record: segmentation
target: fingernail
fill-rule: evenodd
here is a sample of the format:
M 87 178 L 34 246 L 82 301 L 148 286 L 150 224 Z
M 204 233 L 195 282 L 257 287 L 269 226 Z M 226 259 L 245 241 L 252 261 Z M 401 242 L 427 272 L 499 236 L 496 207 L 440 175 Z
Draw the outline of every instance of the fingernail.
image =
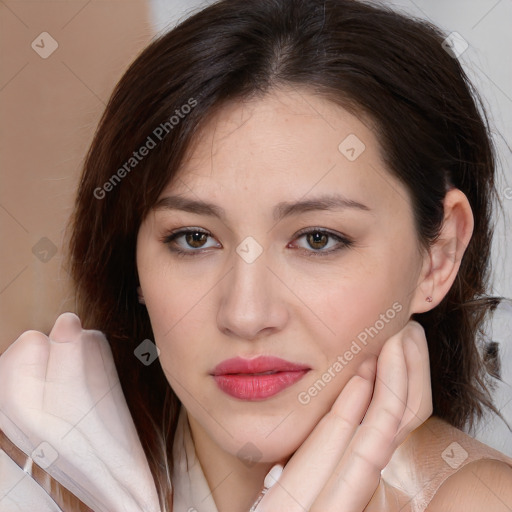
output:
M 276 464 L 270 470 L 265 478 L 264 483 L 264 487 L 268 489 L 270 489 L 279 479 L 281 475 L 283 470 L 283 466 L 280 464 Z

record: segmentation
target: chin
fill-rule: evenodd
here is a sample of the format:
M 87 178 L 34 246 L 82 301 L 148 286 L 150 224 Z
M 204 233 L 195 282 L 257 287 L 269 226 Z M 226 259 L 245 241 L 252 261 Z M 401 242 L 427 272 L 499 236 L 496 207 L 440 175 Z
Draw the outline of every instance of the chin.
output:
M 307 437 L 310 432 L 302 432 L 291 424 L 286 425 L 284 429 L 282 423 L 278 429 L 275 429 L 275 421 L 271 429 L 266 424 L 264 429 L 246 423 L 233 426 L 233 431 L 237 432 L 236 436 L 227 438 L 223 436 L 219 443 L 225 451 L 239 458 L 261 463 L 268 463 L 277 462 L 288 458 L 297 450 Z
M 236 440 L 228 446 L 224 447 L 224 449 L 241 460 L 247 461 L 249 468 L 252 463 L 275 463 L 284 460 L 288 460 L 301 444 L 302 440 L 292 443 L 289 438 L 286 444 L 282 439 L 275 442 L 269 442 L 266 438 L 256 439 L 244 439 Z

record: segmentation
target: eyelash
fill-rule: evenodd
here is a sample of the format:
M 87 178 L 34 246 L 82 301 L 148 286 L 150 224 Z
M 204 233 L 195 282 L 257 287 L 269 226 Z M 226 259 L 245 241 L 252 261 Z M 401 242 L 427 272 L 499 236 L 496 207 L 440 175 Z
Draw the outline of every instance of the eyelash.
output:
M 325 251 L 317 250 L 311 250 L 303 249 L 308 257 L 323 257 L 337 252 L 343 249 L 351 247 L 354 242 L 347 237 L 339 235 L 327 230 L 318 228 L 307 228 L 297 233 L 294 239 L 310 234 L 320 234 L 325 235 L 336 240 L 339 244 L 336 248 Z M 174 253 L 179 257 L 195 257 L 196 255 L 204 253 L 204 249 L 191 250 L 189 251 L 170 246 L 176 239 L 191 233 L 201 233 L 211 237 L 211 233 L 199 228 L 188 228 L 169 233 L 169 234 L 163 237 L 162 242 L 169 246 L 169 250 Z

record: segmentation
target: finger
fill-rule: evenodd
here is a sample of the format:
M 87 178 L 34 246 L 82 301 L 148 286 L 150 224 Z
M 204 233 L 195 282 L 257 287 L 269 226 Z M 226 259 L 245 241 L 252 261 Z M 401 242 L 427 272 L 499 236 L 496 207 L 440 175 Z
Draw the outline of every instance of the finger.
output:
M 117 379 L 117 373 L 112 359 L 110 347 L 104 335 L 100 331 L 82 329 L 81 321 L 77 315 L 71 312 L 67 312 L 60 315 L 57 319 L 49 335 L 50 340 L 59 343 L 79 343 L 85 345 L 82 350 L 74 349 L 69 349 L 77 357 L 82 357 L 88 366 L 87 370 L 97 370 L 94 372 L 85 371 L 85 376 L 99 374 L 99 369 L 103 369 L 107 374 L 113 384 Z M 68 357 L 64 349 L 61 353 Z M 69 359 L 67 366 L 71 366 L 71 362 Z M 64 362 L 61 357 L 59 363 Z
M 2 383 L 10 380 L 3 378 L 7 375 L 19 375 L 13 380 L 18 386 L 22 377 L 37 378 L 44 378 L 49 351 L 48 337 L 39 331 L 29 330 L 21 334 L 7 349 L 0 357 L 0 374 L 2 377 Z M 0 385 L 0 390 L 4 387 Z
M 362 425 L 374 426 L 391 436 L 395 435 L 402 419 L 407 402 L 408 394 L 408 375 L 401 333 L 398 333 L 387 340 L 382 349 L 378 360 L 374 394 Z
M 49 335 L 50 340 L 60 343 L 70 342 L 78 338 L 82 330 L 81 322 L 78 316 L 71 312 L 67 312 L 60 315 L 57 319 Z
M 30 426 L 34 423 L 30 412 L 40 410 L 44 394 L 44 389 L 40 384 L 45 378 L 49 349 L 48 338 L 40 332 L 32 330 L 25 332 L 18 337 L 0 357 L 0 427 L 11 441 L 26 453 L 30 453 L 34 447 L 25 433 L 30 431 Z
M 367 358 L 362 362 L 356 370 L 355 374 L 373 383 L 375 382 L 376 373 L 377 369 L 377 362 L 378 360 L 376 356 L 372 354 L 368 354 Z
M 330 411 L 321 419 L 312 432 L 288 462 L 285 467 L 279 480 L 265 496 L 256 509 L 258 512 L 275 510 L 300 511 L 308 510 L 341 458 L 361 421 L 369 404 L 372 395 L 375 370 L 371 371 L 371 366 L 375 367 L 375 357 L 362 365 L 361 373 L 366 374 L 369 379 L 356 375 L 349 380 L 334 403 Z
M 312 511 L 360 512 L 368 504 L 380 481 L 380 473 L 389 461 L 395 449 L 394 439 L 401 421 L 407 401 L 407 386 L 408 376 L 401 336 L 396 334 L 386 342 L 379 357 L 374 395 L 365 418 L 352 439 L 348 448 L 318 497 L 313 504 Z
M 407 372 L 409 376 L 408 391 L 408 399 L 404 415 L 401 422 L 397 436 L 395 441 L 397 445 L 402 443 L 405 438 L 411 432 L 418 427 L 432 415 L 432 395 L 428 347 L 424 331 L 422 327 L 419 323 L 411 321 L 404 335 L 404 351 L 407 368 Z
M 83 334 L 85 346 L 84 350 L 89 353 L 94 357 L 87 358 L 87 362 L 86 373 L 88 381 L 92 382 L 91 378 L 99 373 L 100 367 L 103 374 L 107 376 L 110 387 L 116 386 L 119 381 L 117 370 L 110 345 L 104 334 L 100 330 L 83 330 Z
M 97 401 L 106 390 L 116 385 L 118 381 L 117 372 L 111 354 L 111 350 L 105 337 L 100 331 L 83 329 L 79 317 L 73 313 L 67 311 L 58 317 L 49 335 L 50 342 L 50 352 L 47 366 L 46 381 L 50 384 L 58 383 L 69 386 L 75 391 L 86 392 L 91 395 L 92 402 Z M 69 404 L 63 404 L 65 408 Z
M 80 342 L 82 330 L 81 323 L 77 315 L 68 312 L 62 314 L 57 318 L 49 335 L 50 345 L 50 349 L 45 380 L 49 386 L 64 386 L 76 389 L 83 380 L 84 353 Z M 71 409 L 74 409 L 73 404 L 65 403 L 64 408 L 71 404 Z M 54 406 L 62 404 L 60 402 Z

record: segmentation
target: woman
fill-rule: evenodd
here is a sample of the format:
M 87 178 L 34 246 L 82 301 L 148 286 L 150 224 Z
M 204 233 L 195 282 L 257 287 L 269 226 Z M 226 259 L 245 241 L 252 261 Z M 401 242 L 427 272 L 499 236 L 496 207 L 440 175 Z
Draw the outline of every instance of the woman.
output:
M 86 159 L 71 226 L 70 270 L 76 285 L 78 313 L 60 316 L 48 338 L 28 331 L 1 357 L 3 448 L 17 458 L 16 446 L 49 471 L 36 477 L 65 510 L 83 507 L 69 491 L 95 510 L 240 511 L 244 510 L 385 511 L 511 510 L 512 460 L 461 432 L 489 408 L 497 413 L 486 387 L 486 368 L 476 345 L 483 320 L 497 300 L 486 298 L 495 161 L 486 121 L 479 113 L 478 100 L 457 60 L 443 49 L 444 36 L 435 28 L 380 7 L 355 1 L 283 0 L 224 0 L 204 9 L 152 43 L 129 68 L 114 91 Z

